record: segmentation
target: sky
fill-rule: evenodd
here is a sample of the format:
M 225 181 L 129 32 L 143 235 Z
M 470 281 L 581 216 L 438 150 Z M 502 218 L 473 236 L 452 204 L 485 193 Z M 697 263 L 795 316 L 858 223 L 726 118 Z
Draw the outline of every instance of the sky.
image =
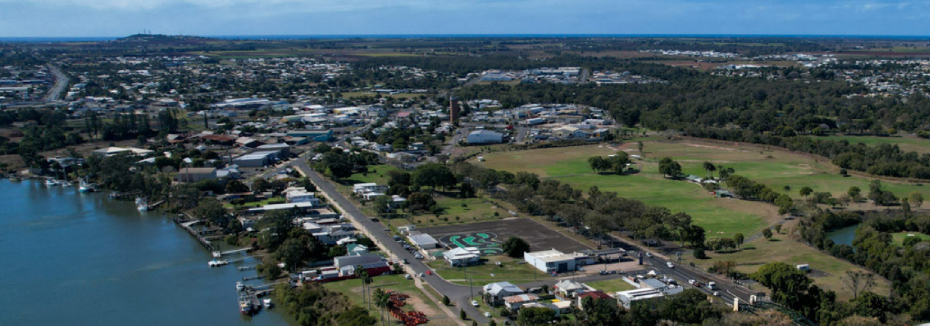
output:
M 930 1 L 852 0 L 549 0 L 0 0 L 0 37 L 120 37 L 148 30 L 157 34 L 213 36 L 236 35 L 470 34 L 720 34 L 765 35 L 877 35 L 930 36 Z

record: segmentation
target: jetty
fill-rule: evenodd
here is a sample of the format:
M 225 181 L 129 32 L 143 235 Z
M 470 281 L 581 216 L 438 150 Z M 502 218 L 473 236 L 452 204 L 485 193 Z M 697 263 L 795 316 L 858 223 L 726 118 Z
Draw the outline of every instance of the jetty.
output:
M 141 192 L 137 191 L 133 192 L 112 192 L 108 195 L 110 199 L 126 200 L 130 200 L 135 199 L 139 194 L 140 196 Z
M 208 250 L 212 252 L 216 251 L 212 243 L 205 238 L 202 233 L 203 231 L 194 230 L 191 226 L 202 222 L 201 220 L 184 220 L 177 218 L 171 218 L 175 223 L 184 229 L 193 236 Z
M 223 256 L 224 255 L 228 255 L 238 253 L 244 253 L 252 250 L 251 246 L 246 248 L 243 248 L 224 251 L 213 251 L 212 254 L 214 258 L 219 258 Z

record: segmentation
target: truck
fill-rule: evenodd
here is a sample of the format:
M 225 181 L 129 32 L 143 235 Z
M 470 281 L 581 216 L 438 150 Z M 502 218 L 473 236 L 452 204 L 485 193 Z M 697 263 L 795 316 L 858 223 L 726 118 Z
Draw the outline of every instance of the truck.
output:
M 715 282 L 711 282 L 713 281 L 709 282 L 708 282 L 706 286 L 708 290 L 717 290 L 717 288 Z

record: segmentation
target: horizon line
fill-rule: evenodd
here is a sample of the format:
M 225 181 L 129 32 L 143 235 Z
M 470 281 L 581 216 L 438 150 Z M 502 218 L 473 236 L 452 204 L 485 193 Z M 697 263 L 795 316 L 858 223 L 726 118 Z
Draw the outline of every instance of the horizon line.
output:
M 704 33 L 683 34 L 671 33 L 618 33 L 614 34 L 606 33 L 449 33 L 445 34 L 391 33 L 328 34 L 237 34 L 213 35 L 142 33 L 135 33 L 121 36 L 0 36 L 0 40 L 33 39 L 115 39 L 138 35 L 184 36 L 210 38 L 266 38 L 270 37 L 281 38 L 425 38 L 458 37 L 500 37 L 505 38 L 528 37 L 653 37 L 658 38 L 691 37 L 707 38 L 716 37 L 750 37 L 827 38 L 833 37 L 838 38 L 925 38 L 930 39 L 930 35 L 908 34 L 887 35 L 883 34 L 746 34 Z

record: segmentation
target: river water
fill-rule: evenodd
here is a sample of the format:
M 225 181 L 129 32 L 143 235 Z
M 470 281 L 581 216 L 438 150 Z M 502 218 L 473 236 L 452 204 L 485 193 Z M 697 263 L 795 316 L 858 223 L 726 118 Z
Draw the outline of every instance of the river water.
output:
M 254 261 L 241 262 L 218 268 L 209 268 L 206 263 L 213 258 L 194 238 L 157 211 L 139 213 L 132 202 L 111 200 L 104 194 L 80 194 L 75 187 L 47 188 L 44 183 L 29 181 L 15 183 L 0 179 L 0 307 L 4 308 L 0 316 L 1 325 L 295 325 L 294 320 L 280 309 L 264 310 L 254 317 L 241 316 L 238 311 L 235 284 L 241 277 L 255 275 L 254 271 L 238 271 L 237 266 L 252 265 Z

